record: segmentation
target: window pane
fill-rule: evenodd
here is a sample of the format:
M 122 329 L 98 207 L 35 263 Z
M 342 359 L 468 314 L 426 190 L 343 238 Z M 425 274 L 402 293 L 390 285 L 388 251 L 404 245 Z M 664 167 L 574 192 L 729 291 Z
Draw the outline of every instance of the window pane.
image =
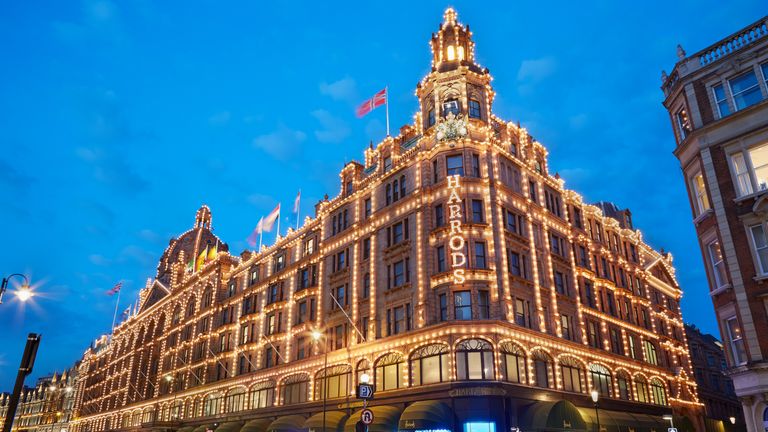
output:
M 752 185 L 747 168 L 745 159 L 742 153 L 739 152 L 732 155 L 732 161 L 737 184 L 737 191 L 740 195 L 744 195 L 752 193 Z
M 734 101 L 737 109 L 742 109 L 754 104 L 762 100 L 762 95 L 754 72 L 751 72 L 729 80 Z
M 467 362 L 466 353 L 462 352 L 456 353 L 456 357 L 457 365 L 456 363 L 457 375 L 457 380 L 463 380 L 467 379 Z
M 397 364 L 385 366 L 384 378 L 385 380 L 385 390 L 394 389 L 398 387 Z
M 440 382 L 440 356 L 431 356 L 421 360 L 423 373 L 422 378 L 422 384 L 428 384 L 433 383 Z
M 721 118 L 730 114 L 730 109 L 728 105 L 723 85 L 718 85 L 713 88 L 714 93 L 720 116 Z
M 481 356 L 481 352 L 468 352 L 469 374 L 469 379 L 483 379 L 483 370 Z
M 764 190 L 768 188 L 768 145 L 764 145 L 762 146 L 753 148 L 749 150 L 749 154 L 757 183 L 757 190 Z
M 757 225 L 752 227 L 751 226 L 751 231 L 754 243 L 756 256 L 760 265 L 760 272 L 763 274 L 768 273 L 768 242 L 762 225 Z

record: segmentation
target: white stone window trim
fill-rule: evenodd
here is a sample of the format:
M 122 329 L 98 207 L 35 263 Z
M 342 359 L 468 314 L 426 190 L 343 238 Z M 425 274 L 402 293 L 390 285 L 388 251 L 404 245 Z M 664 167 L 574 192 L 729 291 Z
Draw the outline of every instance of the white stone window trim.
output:
M 756 279 L 764 279 L 768 278 L 768 262 L 764 266 L 760 259 L 760 250 L 768 249 L 768 224 L 765 220 L 758 223 L 749 223 L 745 224 L 748 239 L 756 271 Z M 753 230 L 753 229 L 760 226 L 767 241 L 765 246 L 763 246 L 759 251 Z

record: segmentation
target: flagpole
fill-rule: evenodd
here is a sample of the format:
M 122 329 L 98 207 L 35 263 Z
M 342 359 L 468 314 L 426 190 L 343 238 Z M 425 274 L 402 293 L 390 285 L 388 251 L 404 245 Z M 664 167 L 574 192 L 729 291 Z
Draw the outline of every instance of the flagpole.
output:
M 119 302 L 121 289 L 117 292 L 118 295 L 116 301 L 116 303 L 113 318 L 112 325 L 111 329 L 114 330 Z
M 388 108 L 388 86 L 385 86 L 385 100 L 386 120 L 386 127 L 387 137 L 391 136 L 390 135 L 389 113 Z
M 282 206 L 278 205 L 277 225 L 276 241 L 280 236 L 280 223 L 281 211 L 281 207 Z
M 299 194 L 297 199 L 296 214 L 297 214 L 296 219 L 296 230 L 300 229 L 299 228 L 300 212 L 300 206 L 301 192 L 299 189 Z

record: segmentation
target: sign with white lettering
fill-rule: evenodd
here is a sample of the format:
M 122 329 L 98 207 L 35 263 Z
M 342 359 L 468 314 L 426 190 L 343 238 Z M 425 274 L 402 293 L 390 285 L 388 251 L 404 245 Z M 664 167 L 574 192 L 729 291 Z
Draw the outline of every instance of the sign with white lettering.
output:
M 373 385 L 369 384 L 358 384 L 356 394 L 358 399 L 363 399 L 365 400 L 372 399 L 374 394 L 374 389 Z
M 452 175 L 447 177 L 447 181 L 450 192 L 449 198 L 447 202 L 448 208 L 448 218 L 450 226 L 449 239 L 449 245 L 451 260 L 451 265 L 454 284 L 461 284 L 465 282 L 465 267 L 467 260 L 464 252 L 465 242 L 463 228 L 461 224 L 462 218 L 462 200 L 458 193 L 460 186 L 460 175 Z

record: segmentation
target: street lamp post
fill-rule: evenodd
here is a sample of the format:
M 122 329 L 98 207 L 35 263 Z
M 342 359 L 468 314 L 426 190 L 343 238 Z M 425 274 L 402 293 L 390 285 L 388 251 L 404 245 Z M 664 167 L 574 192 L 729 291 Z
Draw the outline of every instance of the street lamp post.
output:
M 324 344 L 324 352 L 323 385 L 323 432 L 326 432 L 326 413 L 327 387 L 328 383 L 327 379 L 328 353 L 327 338 Z M 319 341 L 322 337 L 322 333 L 315 329 L 312 333 L 312 337 L 317 344 Z
M 671 414 L 666 414 L 662 416 L 663 419 L 669 421 L 670 423 L 670 427 L 673 428 L 674 428 L 673 415 Z
M 596 426 L 597 432 L 600 432 L 601 428 L 600 424 L 598 407 L 599 392 L 595 389 L 594 388 L 591 392 L 591 398 L 594 404 L 596 417 Z
M 3 278 L 0 284 L 0 304 L 2 304 L 2 299 L 3 295 L 7 290 L 10 279 L 16 276 L 21 277 L 24 281 L 20 288 L 14 293 L 20 301 L 25 302 L 31 298 L 34 294 L 30 288 L 29 279 L 24 275 L 19 273 L 15 273 Z

